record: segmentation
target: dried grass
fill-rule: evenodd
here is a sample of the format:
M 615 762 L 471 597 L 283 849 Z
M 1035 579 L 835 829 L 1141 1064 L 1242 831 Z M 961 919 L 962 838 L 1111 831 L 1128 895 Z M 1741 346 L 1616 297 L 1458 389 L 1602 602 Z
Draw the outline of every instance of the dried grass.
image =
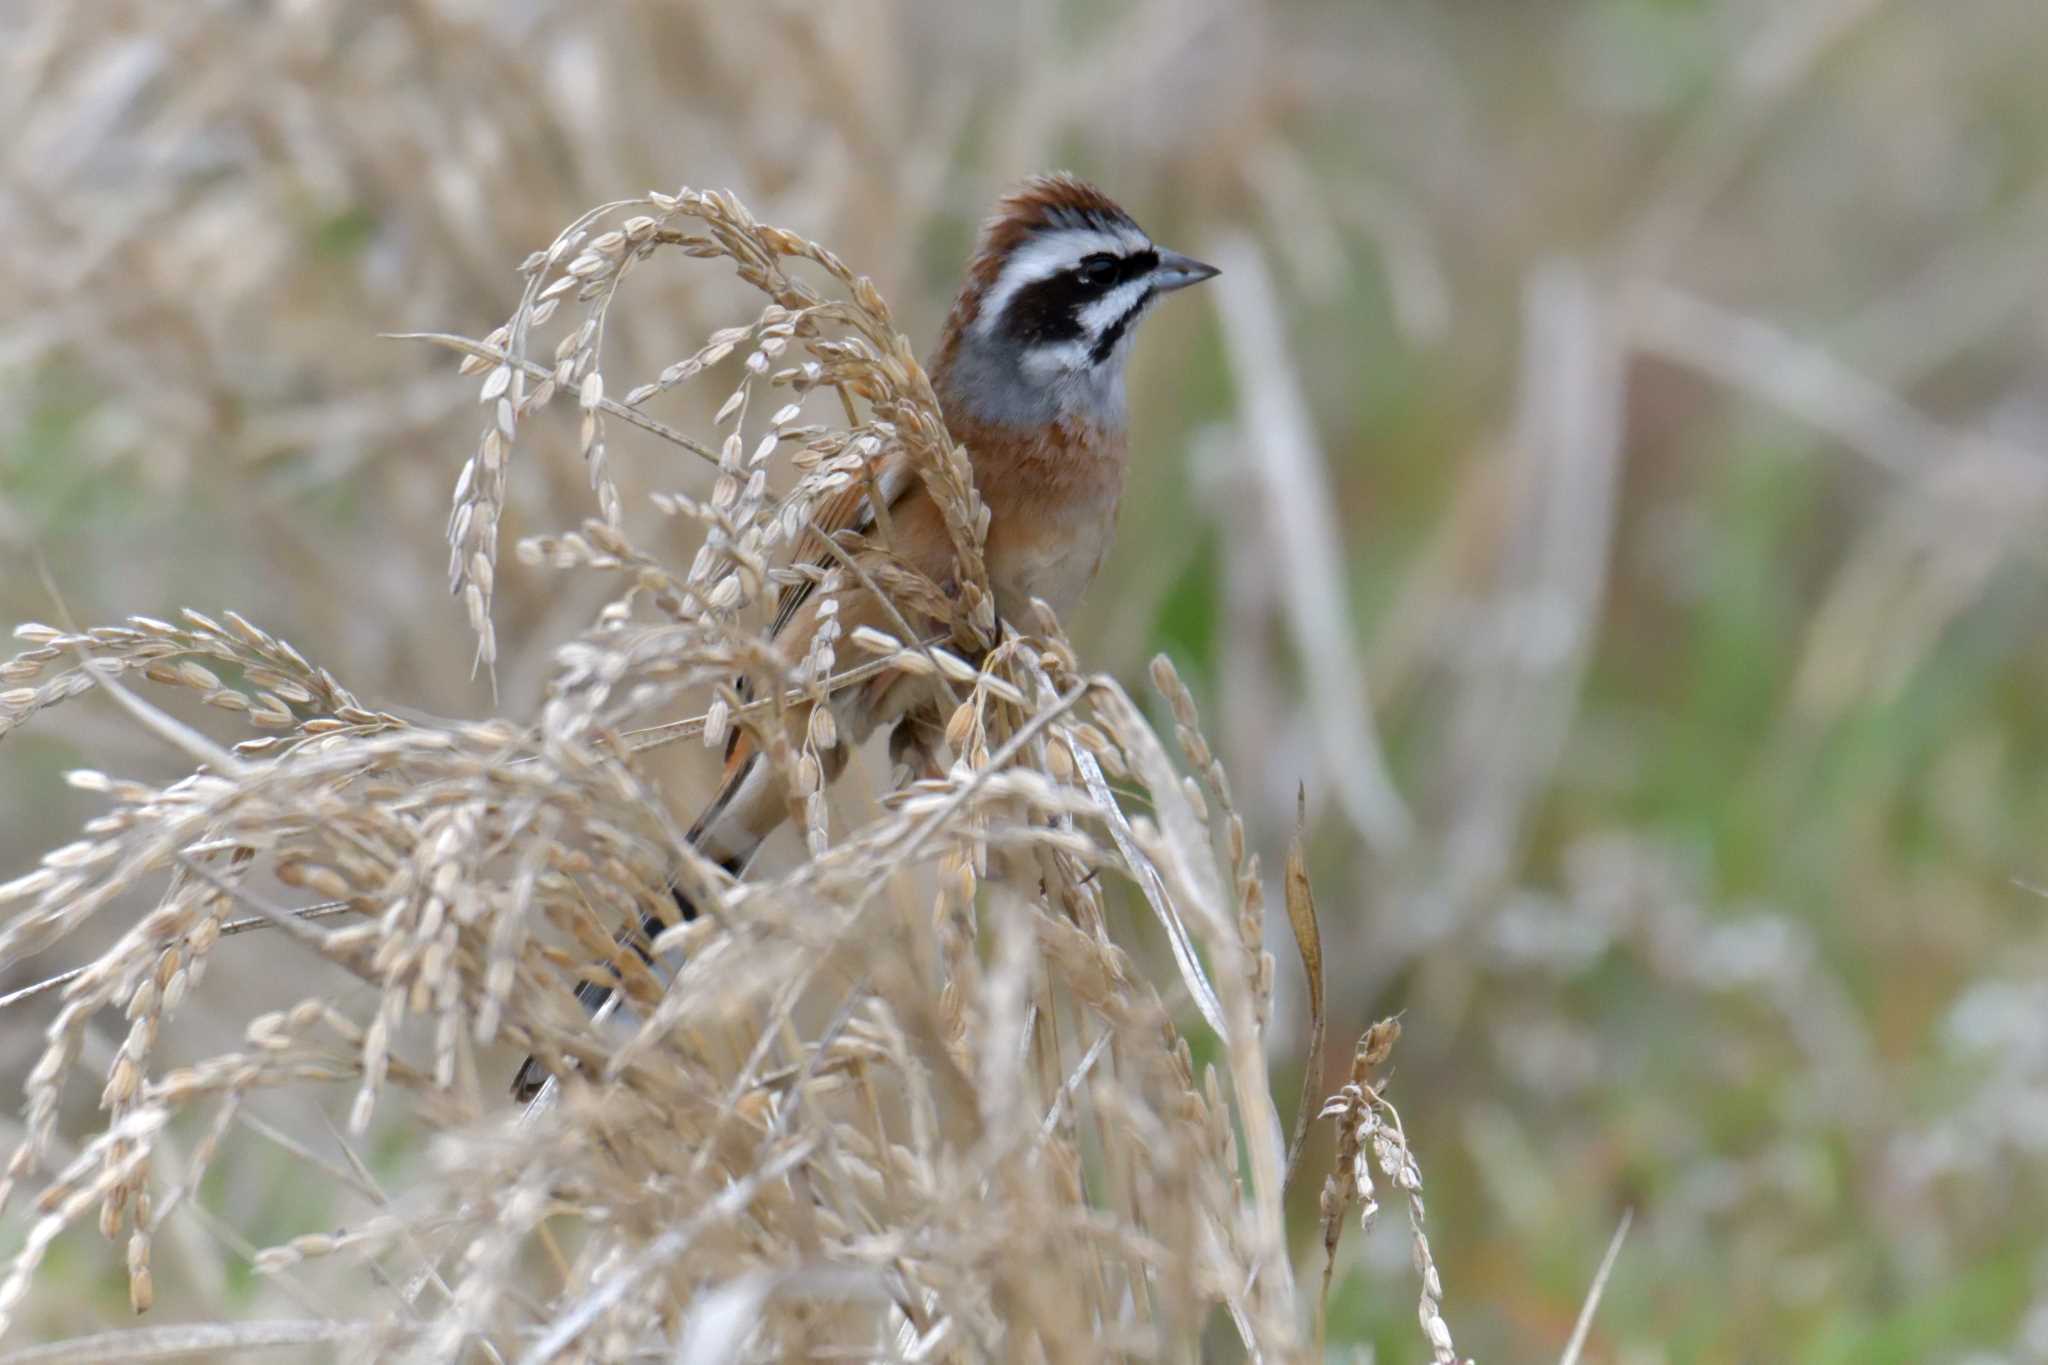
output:
M 499 516 L 531 419 L 552 403 L 575 404 L 596 516 L 518 546 L 528 564 L 610 577 L 614 593 L 589 628 L 558 647 L 545 701 L 533 717 L 441 724 L 366 707 L 326 670 L 236 614 L 86 630 L 23 626 L 0 726 L 101 688 L 199 765 L 169 786 L 74 772 L 106 805 L 81 836 L 1 888 L 0 959 L 49 948 L 138 892 L 156 904 L 71 979 L 26 1086 L 29 1118 L 0 1190 L 33 1201 L 26 1243 L 0 1281 L 0 1322 L 19 1311 L 56 1239 L 90 1218 L 126 1245 L 132 1305 L 150 1307 L 157 1242 L 240 1126 L 294 1153 L 315 1178 L 372 1197 L 376 1216 L 255 1251 L 254 1265 L 279 1281 L 339 1263 L 343 1320 L 228 1323 L 68 1345 L 145 1354 L 317 1340 L 362 1359 L 1191 1358 L 1221 1332 L 1254 1359 L 1306 1359 L 1312 1306 L 1295 1284 L 1282 1203 L 1289 1157 L 1265 1057 L 1274 981 L 1258 867 L 1189 693 L 1163 658 L 1152 672 L 1174 719 L 1177 758 L 1114 679 L 1085 672 L 1052 619 L 996 626 L 978 556 L 987 517 L 916 359 L 874 287 L 812 241 L 755 220 L 732 195 L 687 190 L 594 209 L 526 262 L 519 310 L 483 341 L 440 336 L 478 376 L 487 421 L 452 500 L 451 576 L 490 667 Z M 954 593 L 902 571 L 874 586 L 954 625 L 949 639 L 820 634 L 807 658 L 787 658 L 755 628 L 759 604 L 799 570 L 780 567 L 817 501 L 900 448 L 945 509 L 959 557 Z M 941 675 L 953 688 L 949 769 L 894 793 L 871 819 L 836 822 L 818 780 L 830 732 L 789 737 L 782 708 L 877 666 Z M 750 728 L 785 775 L 806 848 L 792 867 L 735 881 L 692 853 L 644 767 L 645 750 L 691 736 L 715 746 L 736 726 Z M 728 263 L 767 303 L 642 384 L 608 382 L 606 324 L 643 264 L 661 252 Z M 245 1019 L 240 1046 L 185 1065 L 164 1062 L 165 1043 L 225 933 L 254 919 L 324 966 L 325 985 L 290 1007 Z M 1366 1151 L 1409 1201 L 1431 1354 L 1455 1359 L 1422 1220 L 1421 1177 L 1376 1075 L 1392 1040 L 1373 1034 L 1338 1101 L 1344 1171 L 1325 1194 L 1325 1244 L 1371 1184 Z M 606 445 L 610 424 L 627 421 L 718 467 L 709 499 L 656 494 L 659 510 L 702 526 L 702 549 L 682 568 L 630 537 Z M 109 1011 L 129 1021 L 100 1084 L 104 1123 L 66 1160 L 61 1100 L 85 1075 L 88 1024 Z M 252 1118 L 250 1102 L 272 1092 L 309 1102 L 349 1095 L 339 1165 Z M 1134 882 L 1174 946 L 1177 976 L 1151 981 L 1112 929 L 1117 881 Z M 265 732 L 226 750 L 160 712 L 128 684 L 187 689 Z M 353 1147 L 378 1117 L 433 1154 L 406 1187 L 386 1192 Z M 648 415 L 651 398 L 698 379 L 732 385 L 710 432 L 693 436 Z M 532 1050 L 563 1080 L 523 1117 L 503 1100 L 493 1045 Z M 672 877 L 705 913 L 658 936 L 653 966 L 613 943 L 617 925 L 671 912 Z M 640 1023 L 612 1033 L 585 1017 L 571 988 L 591 973 L 610 980 Z M 1299 854 L 1287 879 L 1292 928 L 1318 976 L 1321 946 Z M 1198 1068 L 1183 1003 L 1213 1031 L 1215 1063 Z M 275 905 L 272 883 L 322 898 L 311 908 Z
M 1560 1264 L 1591 1268 L 1626 1199 L 1645 1201 L 1582 1359 L 1651 1359 L 1685 1349 L 1778 1360 L 1821 1332 L 1857 1358 L 2048 1352 L 2048 1281 L 2038 1275 L 2048 1074 L 2039 938 L 2041 713 L 2044 396 L 2042 6 L 2019 3 L 1364 4 L 997 6 L 322 0 L 268 7 L 34 0 L 0 8 L 0 449 L 7 622 L 51 616 L 38 556 L 87 624 L 142 610 L 203 635 L 175 606 L 235 604 L 342 675 L 368 715 L 477 714 L 465 632 L 439 592 L 451 474 L 477 444 L 477 389 L 504 349 L 466 378 L 374 333 L 449 328 L 483 339 L 520 289 L 505 270 L 587 205 L 688 170 L 860 262 L 920 337 L 943 310 L 963 233 L 1001 180 L 1058 161 L 1096 172 L 1172 242 L 1248 237 L 1270 268 L 1286 355 L 1248 348 L 1239 307 L 1144 341 L 1133 372 L 1134 478 L 1107 582 L 1073 632 L 1088 667 L 1131 679 L 1170 640 L 1275 898 L 1304 779 L 1332 1031 L 1407 1007 L 1394 1096 L 1420 1157 L 1458 1347 L 1496 1359 L 1564 1345 L 1572 1316 Z M 391 1309 L 374 1275 L 424 1252 L 316 1257 L 248 1282 L 252 1246 L 419 1211 L 430 1182 L 413 1099 L 388 1087 L 361 1139 L 344 1135 L 357 1078 L 248 1097 L 222 1134 L 205 1185 L 153 1224 L 156 1307 L 137 1331 L 43 1355 L 169 1353 L 177 1321 L 213 1323 L 201 1355 L 331 1318 L 344 1337 Z M 604 445 L 631 543 L 684 577 L 698 520 L 659 521 L 650 487 L 709 498 L 717 467 L 631 422 L 659 422 L 718 455 L 722 371 L 627 409 L 629 386 L 757 312 L 734 282 L 659 257 L 631 276 L 605 335 Z M 248 662 L 183 652 L 221 681 L 162 689 L 131 667 L 118 679 L 190 728 L 139 723 L 108 696 L 42 710 L 0 746 L 0 881 L 31 870 L 105 799 L 53 786 L 80 763 L 166 786 L 194 731 L 231 746 Z M 490 596 L 505 714 L 536 722 L 553 655 L 642 564 L 564 574 L 519 565 L 511 542 L 546 527 L 584 536 L 577 403 L 518 426 Z M 364 1027 L 382 989 L 332 968 L 240 904 L 148 1059 L 151 1079 L 232 1048 L 248 1018 L 314 994 Z M 1349 682 L 1333 638 L 1288 630 L 1328 590 L 1356 642 L 1412 835 L 1395 858 L 1343 833 L 1358 754 L 1299 700 Z M 17 1096 L 67 977 L 158 903 L 162 871 L 38 957 L 6 961 L 0 1021 L 0 1061 Z M 1400 1214 L 1339 1248 L 1331 1345 L 1419 1359 Z M 122 1246 L 60 1236 L 0 1349 L 126 1325 Z M 673 741 L 732 726 L 732 705 L 694 694 L 623 741 L 683 819 L 709 755 Z M 47 1158 L 59 1170 L 105 1125 L 93 1107 L 130 1024 L 110 1009 L 84 1023 Z M 1178 975 L 1141 893 L 1098 875 L 1131 972 Z M 1290 1200 L 1301 1283 L 1318 1277 L 1313 1201 L 1333 1144 L 1317 1122 Z M 1560 508 L 1561 481 L 1597 490 L 1607 457 L 1572 434 L 1618 398 L 1624 427 L 1611 502 Z M 203 1108 L 153 1137 L 152 1189 L 179 1190 L 214 1113 Z M 1313 442 L 1281 451 L 1306 478 L 1270 477 L 1276 374 L 1305 402 Z M 1282 960 L 1268 1052 L 1292 1092 L 1300 982 Z M 75 654 L 122 646 L 95 638 L 0 686 L 90 689 Z M 1288 532 L 1336 516 L 1341 583 L 1303 582 L 1314 546 Z M 475 1114 L 493 1114 L 519 1045 L 476 1050 Z M 828 835 L 871 823 L 861 766 L 833 794 Z M 277 884 L 260 861 L 238 883 L 272 909 L 335 905 Z M 21 1249 L 40 1175 L 0 1221 L 0 1258 Z M 1199 1060 L 1215 1056 L 1195 1006 L 1161 985 Z M 589 962 L 581 943 L 538 925 L 564 971 Z M 528 351 L 528 388 L 554 373 L 553 331 Z M 1150 806 L 1129 774 L 1103 774 L 1134 820 Z M 812 992 L 797 1007 L 808 1039 L 834 1010 Z M 0 1113 L 0 1160 L 23 1137 L 18 1105 Z M 882 897 L 929 896 L 923 868 Z M 879 657 L 840 640 L 842 674 Z M 830 395 L 801 421 L 846 422 Z M 443 1311 L 430 1277 L 411 1319 Z

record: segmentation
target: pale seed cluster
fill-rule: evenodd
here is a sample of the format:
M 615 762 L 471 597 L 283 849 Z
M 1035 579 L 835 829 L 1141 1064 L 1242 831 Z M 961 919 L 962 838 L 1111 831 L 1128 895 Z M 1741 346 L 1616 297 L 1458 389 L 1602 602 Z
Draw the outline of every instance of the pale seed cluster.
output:
M 62 991 L 0 1197 L 34 1191 L 28 1239 L 0 1282 L 0 1325 L 21 1302 L 55 1238 L 96 1210 L 105 1235 L 126 1238 L 134 1304 L 152 1301 L 152 1246 L 235 1137 L 286 1141 L 244 1108 L 261 1092 L 339 1104 L 347 1142 L 379 1126 L 409 1135 L 416 1160 L 373 1178 L 290 1147 L 337 1187 L 375 1193 L 378 1214 L 258 1251 L 258 1271 L 347 1287 L 331 1339 L 364 1359 L 949 1358 L 1196 1355 L 1216 1320 L 1257 1359 L 1297 1359 L 1308 1347 L 1282 1216 L 1290 1159 L 1265 1062 L 1274 983 L 1258 866 L 1185 686 L 1162 659 L 1153 674 L 1173 716 L 1179 762 L 1115 680 L 1086 673 L 1048 615 L 997 630 L 979 556 L 987 516 L 920 367 L 872 286 L 814 243 L 754 220 L 731 195 L 684 190 L 594 209 L 526 262 L 519 311 L 483 342 L 451 337 L 490 417 L 458 479 L 448 530 L 452 576 L 488 666 L 497 656 L 491 609 L 507 480 L 540 409 L 571 395 L 597 509 L 581 526 L 520 543 L 532 570 L 606 575 L 616 591 L 587 629 L 556 649 L 546 698 L 532 717 L 463 724 L 411 720 L 368 707 L 288 645 L 234 615 L 79 632 L 23 627 L 27 650 L 5 665 L 4 725 L 101 686 L 197 764 L 165 787 L 83 772 L 71 780 L 106 803 L 79 839 L 0 888 L 0 956 L 48 948 L 100 916 L 130 925 Z M 715 747 L 744 727 L 784 778 L 803 845 L 797 862 L 736 880 L 692 851 L 644 766 L 646 749 L 689 736 Z M 793 731 L 786 707 L 887 668 L 941 680 L 952 694 L 942 753 L 907 754 L 881 810 L 851 821 L 823 789 L 823 758 L 841 740 L 828 707 Z M 768 304 L 616 400 L 604 371 L 606 322 L 643 265 L 660 252 L 728 261 Z M 959 553 L 950 590 L 816 536 L 813 508 L 900 450 L 941 504 Z M 256 916 L 313 987 L 295 1006 L 249 1018 L 238 1049 L 167 1067 L 158 1051 L 235 917 Z M 656 495 L 651 523 L 701 527 L 701 548 L 680 568 L 646 547 L 610 473 L 620 426 L 709 464 L 709 489 Z M 790 583 L 855 584 L 951 629 L 842 632 L 829 609 L 805 656 L 791 659 L 762 630 L 765 604 Z M 115 1010 L 129 1022 L 100 1086 L 105 1123 L 60 1162 L 59 1102 L 82 1068 L 87 1024 Z M 182 688 L 270 733 L 222 750 L 128 686 Z M 647 411 L 676 385 L 714 377 L 733 385 L 701 439 Z M 532 1050 L 561 1081 L 558 1102 L 522 1116 L 502 1097 L 504 1058 Z M 570 991 L 586 975 L 613 983 L 631 1023 L 595 1026 Z M 1133 911 L 1154 919 L 1173 964 L 1156 982 L 1127 947 Z M 613 937 L 648 914 L 669 922 L 648 960 Z M 1218 1062 L 1197 1071 L 1183 1019 L 1217 1035 Z M 672 878 L 704 913 L 675 923 Z

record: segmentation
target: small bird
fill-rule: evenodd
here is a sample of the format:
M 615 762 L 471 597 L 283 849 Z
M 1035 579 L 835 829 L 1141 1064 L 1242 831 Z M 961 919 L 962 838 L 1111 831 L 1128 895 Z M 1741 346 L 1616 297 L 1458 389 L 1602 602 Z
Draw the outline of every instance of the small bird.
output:
M 1218 269 L 1155 244 L 1127 213 L 1098 189 L 1067 174 L 1032 177 L 1004 196 L 986 222 L 928 369 L 951 436 L 968 452 L 977 488 L 990 513 L 984 556 L 999 618 L 1021 620 L 1036 597 L 1063 615 L 1075 606 L 1109 550 L 1128 456 L 1125 368 L 1137 323 L 1161 296 L 1215 276 Z M 881 462 L 872 490 L 887 510 L 878 520 L 866 483 L 847 488 L 814 519 L 821 534 L 882 529 L 894 557 L 940 584 L 955 576 L 953 549 L 939 509 L 900 453 Z M 750 736 L 740 731 L 729 746 L 723 781 L 687 836 L 694 847 L 736 876 L 790 810 L 781 782 Z M 886 672 L 829 697 L 839 743 L 821 758 L 825 783 L 837 776 L 849 752 L 880 727 L 893 726 L 892 753 L 930 752 L 944 725 L 930 681 Z M 863 584 L 824 594 L 800 583 L 783 591 L 770 632 L 789 658 L 803 658 L 828 598 L 845 633 L 864 625 L 894 634 L 897 616 Z M 538 1093 L 547 1075 L 537 1058 L 529 1056 L 513 1081 L 513 1094 L 524 1101 Z M 608 987 L 585 981 L 577 994 L 593 1010 L 610 994 Z M 809 721 L 807 708 L 795 707 L 788 722 L 799 737 Z M 685 920 L 695 911 L 680 888 L 675 897 Z M 665 926 L 651 916 L 642 931 L 650 938 Z M 939 623 L 912 620 L 926 634 L 937 633 Z

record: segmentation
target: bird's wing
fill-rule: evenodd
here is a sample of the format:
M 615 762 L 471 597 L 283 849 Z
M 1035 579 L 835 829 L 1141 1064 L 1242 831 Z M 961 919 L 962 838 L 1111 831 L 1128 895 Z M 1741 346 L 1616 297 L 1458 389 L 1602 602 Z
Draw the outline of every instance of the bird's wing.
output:
M 791 562 L 828 568 L 841 561 L 823 543 L 823 537 L 851 529 L 865 536 L 873 531 L 877 523 L 869 481 L 861 478 L 834 492 L 816 509 L 812 518 L 813 528 L 799 538 Z M 898 447 L 874 464 L 873 491 L 878 492 L 885 507 L 896 507 L 918 486 L 905 453 Z M 816 587 L 814 582 L 804 579 L 782 587 L 769 635 L 778 639 Z
M 878 524 L 870 492 L 878 493 L 885 508 L 896 508 L 921 489 L 900 446 L 873 463 L 873 479 L 857 479 L 832 492 L 812 513 L 811 526 L 797 540 L 790 563 L 829 569 L 841 561 L 825 544 L 825 538 L 849 530 L 868 536 Z M 808 577 L 784 585 L 779 592 L 769 634 L 770 639 L 781 639 L 815 590 L 816 582 Z M 729 780 L 742 766 L 750 746 L 742 743 L 743 731 L 737 729 L 728 737 L 725 753 Z M 742 700 L 750 698 L 751 684 L 743 677 L 736 685 Z

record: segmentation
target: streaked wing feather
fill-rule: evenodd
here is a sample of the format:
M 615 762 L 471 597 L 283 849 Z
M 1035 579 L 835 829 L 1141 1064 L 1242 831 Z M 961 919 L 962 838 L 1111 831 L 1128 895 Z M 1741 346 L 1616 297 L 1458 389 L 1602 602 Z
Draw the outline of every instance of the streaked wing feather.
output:
M 819 532 L 829 536 L 850 528 L 864 535 L 873 530 L 876 518 L 870 502 L 868 481 L 861 479 L 833 493 L 817 510 L 813 518 L 814 528 L 799 539 L 791 562 L 829 567 L 837 561 L 822 542 Z M 886 505 L 894 508 L 915 485 L 907 459 L 899 449 L 883 457 L 873 481 Z M 816 586 L 806 579 L 785 585 L 778 596 L 776 612 L 769 633 L 771 638 L 779 638 Z
M 876 521 L 869 497 L 869 481 L 862 479 L 837 490 L 820 505 L 812 519 L 814 528 L 798 538 L 791 563 L 828 567 L 839 561 L 826 547 L 819 532 L 829 536 L 850 528 L 864 535 L 872 531 Z M 885 504 L 892 508 L 906 497 L 915 485 L 907 458 L 898 449 L 882 457 L 873 482 Z M 778 594 L 776 609 L 769 631 L 770 638 L 779 639 L 815 590 L 815 583 L 807 579 L 785 584 Z M 727 740 L 726 753 L 729 765 L 734 757 L 741 732 L 736 730 Z M 744 677 L 736 684 L 742 700 L 750 699 L 751 688 Z

